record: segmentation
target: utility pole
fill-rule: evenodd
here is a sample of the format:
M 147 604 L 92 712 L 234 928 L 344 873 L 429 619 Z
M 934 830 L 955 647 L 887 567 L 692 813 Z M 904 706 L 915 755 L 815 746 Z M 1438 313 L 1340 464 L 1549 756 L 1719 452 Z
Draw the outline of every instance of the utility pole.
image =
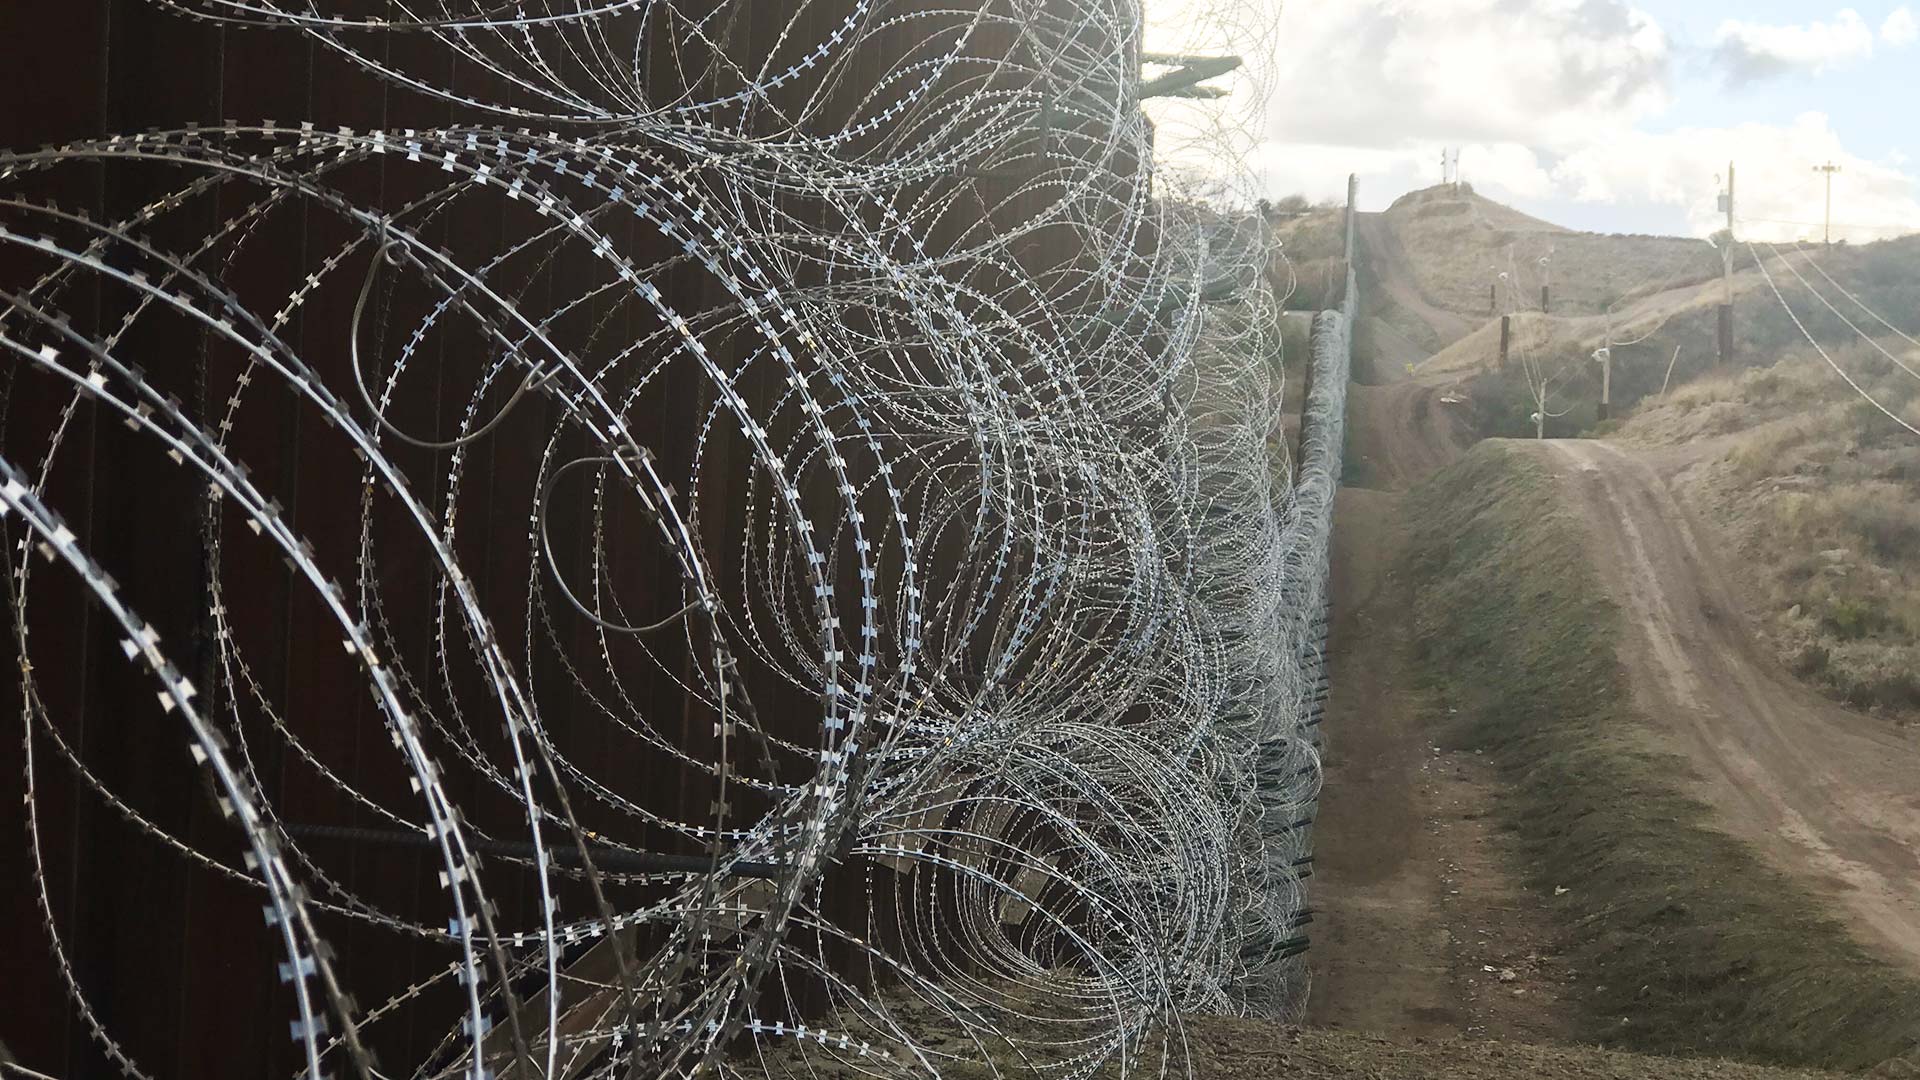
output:
M 1602 384 L 1602 396 L 1598 411 L 1598 419 L 1603 422 L 1611 418 L 1611 346 L 1601 349 L 1599 357 L 1602 364 L 1603 379 Z
M 1724 304 L 1730 307 L 1733 302 L 1732 267 L 1732 247 L 1735 228 L 1735 166 L 1731 161 L 1728 168 L 1727 184 L 1722 200 L 1726 215 L 1727 245 L 1723 251 L 1723 275 L 1725 286 Z
M 1720 362 L 1724 365 L 1733 363 L 1733 323 L 1732 318 L 1734 297 L 1732 277 L 1732 265 L 1735 223 L 1735 166 L 1731 161 L 1728 166 L 1726 189 L 1722 196 L 1727 221 L 1725 242 L 1722 250 L 1723 264 L 1724 299 L 1719 313 L 1718 328 Z
M 1611 351 L 1613 328 L 1613 312 L 1610 307 L 1607 312 L 1607 329 L 1605 345 L 1594 353 L 1594 359 L 1602 365 L 1602 379 L 1601 398 L 1598 410 L 1598 420 L 1603 422 L 1611 418 Z
M 1843 171 L 1841 167 L 1829 161 L 1826 165 L 1814 167 L 1814 172 L 1825 173 L 1826 185 L 1826 204 L 1824 241 L 1826 246 L 1831 247 L 1832 192 L 1833 178 L 1834 174 Z

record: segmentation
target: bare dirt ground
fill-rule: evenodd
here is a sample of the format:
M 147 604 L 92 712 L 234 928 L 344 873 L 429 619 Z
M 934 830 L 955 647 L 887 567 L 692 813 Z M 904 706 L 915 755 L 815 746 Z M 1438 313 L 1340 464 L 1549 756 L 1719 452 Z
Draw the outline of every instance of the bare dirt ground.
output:
M 1323 914 L 1313 955 L 1309 1023 L 1409 1039 L 1488 1035 L 1552 1039 L 1568 1030 L 1559 1002 L 1568 977 L 1552 954 L 1552 931 L 1544 911 L 1519 883 L 1509 838 L 1492 827 L 1492 771 L 1475 756 L 1446 750 L 1439 720 L 1413 687 L 1407 585 L 1397 573 L 1406 536 L 1401 492 L 1459 455 L 1471 439 L 1440 386 L 1402 376 L 1428 353 L 1379 316 L 1387 305 L 1420 336 L 1445 343 L 1470 331 L 1470 320 L 1427 304 L 1406 272 L 1405 256 L 1381 215 L 1361 215 L 1357 238 L 1387 304 L 1372 296 L 1360 315 L 1375 327 L 1355 365 L 1389 381 L 1350 387 L 1348 454 L 1359 486 L 1346 486 L 1337 496 L 1332 587 L 1336 599 L 1330 636 L 1331 693 L 1327 710 L 1327 777 L 1317 823 L 1315 905 Z
M 1358 483 L 1369 488 L 1403 490 L 1453 461 L 1473 439 L 1462 405 L 1448 403 L 1446 386 L 1419 380 L 1404 380 L 1378 386 L 1353 385 L 1349 391 L 1349 454 Z M 1336 544 L 1341 537 L 1336 524 Z
M 1656 1058 L 1576 1047 L 1551 1047 L 1481 1039 L 1424 1039 L 1409 1041 L 1359 1033 L 1305 1030 L 1280 1032 L 1259 1022 L 1203 1017 L 1190 1020 L 1185 1033 L 1197 1080 L 1272 1080 L 1278 1076 L 1303 1080 L 1820 1080 L 1834 1075 L 1701 1059 Z
M 1312 961 L 1314 984 L 1309 1020 L 1315 1025 L 1376 1033 L 1401 1040 L 1490 1035 L 1546 1041 L 1564 1037 L 1570 1026 L 1562 1002 L 1572 978 L 1553 951 L 1554 931 L 1539 898 L 1520 884 L 1512 842 L 1489 819 L 1495 781 L 1490 767 L 1473 754 L 1447 749 L 1443 722 L 1415 689 L 1411 668 L 1407 584 L 1398 573 L 1405 537 L 1401 491 L 1462 453 L 1469 437 L 1436 386 L 1404 380 L 1390 385 L 1350 388 L 1350 444 L 1368 488 L 1346 486 L 1336 502 L 1333 596 L 1337 597 L 1330 639 L 1331 693 L 1327 711 L 1327 778 L 1318 819 L 1315 904 L 1323 913 Z
M 1241 1022 L 1197 1017 L 1189 1030 L 1199 1076 L 1249 1080 L 1270 1075 L 1377 1080 L 1566 1078 L 1570 1080 L 1708 1080 L 1826 1076 L 1706 1060 L 1650 1058 L 1561 1045 L 1574 1029 L 1580 976 L 1553 952 L 1562 929 L 1528 888 L 1517 845 L 1489 819 L 1500 781 L 1481 758 L 1447 748 L 1448 722 L 1419 691 L 1412 676 L 1407 585 L 1396 572 L 1406 538 L 1401 492 L 1457 458 L 1474 439 L 1464 412 L 1447 402 L 1450 382 L 1463 374 L 1427 354 L 1469 352 L 1481 320 L 1438 308 L 1423 297 L 1386 222 L 1363 215 L 1358 236 L 1380 294 L 1361 314 L 1367 351 L 1355 365 L 1384 384 L 1351 387 L 1349 455 L 1353 476 L 1336 505 L 1327 778 L 1318 821 L 1315 905 L 1319 910 L 1308 1031 L 1247 1030 Z M 1780 869 L 1811 881 L 1867 944 L 1912 966 L 1920 963 L 1920 796 L 1911 790 L 1920 751 L 1885 725 L 1827 704 L 1787 680 L 1744 628 L 1738 592 L 1666 485 L 1687 462 L 1579 442 L 1546 449 L 1590 520 L 1598 557 L 1634 631 L 1629 663 L 1648 714 L 1671 724 L 1671 748 L 1698 764 L 1702 791 L 1729 832 L 1755 842 Z M 1659 323 L 1698 302 L 1698 287 L 1672 289 L 1630 304 L 1624 322 Z
M 1586 519 L 1603 581 L 1624 612 L 1629 642 L 1624 656 L 1638 704 L 1668 748 L 1690 760 L 1701 777 L 1697 795 L 1712 806 L 1719 826 L 1754 845 L 1779 869 L 1806 882 L 1865 946 L 1919 974 L 1920 966 L 1920 744 L 1882 720 L 1834 705 L 1788 677 L 1751 629 L 1742 600 L 1737 569 L 1721 560 L 1726 547 L 1673 495 L 1670 472 L 1683 461 L 1639 455 L 1597 441 L 1566 441 L 1540 446 Z
M 1406 328 L 1432 335 L 1441 349 L 1467 336 L 1483 322 L 1436 306 L 1428 301 L 1410 272 L 1408 260 L 1399 240 L 1384 214 L 1359 214 L 1356 220 L 1356 240 L 1361 249 L 1358 253 L 1371 270 L 1371 283 L 1383 296 L 1371 297 L 1369 306 L 1378 309 L 1382 298 L 1418 322 Z M 1406 358 L 1416 363 L 1426 357 L 1421 354 Z M 1403 359 L 1396 355 L 1381 360 Z

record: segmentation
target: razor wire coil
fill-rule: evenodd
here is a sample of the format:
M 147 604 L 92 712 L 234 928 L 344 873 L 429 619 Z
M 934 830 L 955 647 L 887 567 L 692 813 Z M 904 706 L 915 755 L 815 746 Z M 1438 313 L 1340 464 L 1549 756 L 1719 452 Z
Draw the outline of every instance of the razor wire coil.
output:
M 1342 441 L 1348 319 L 1317 318 L 1301 460 L 1282 440 L 1277 249 L 1236 175 L 1215 186 L 1153 163 L 1171 152 L 1137 100 L 1139 10 L 1110 0 L 959 6 L 867 0 L 835 7 L 594 0 L 523 4 L 147 0 L 227 28 L 302 34 L 402 93 L 436 98 L 472 122 L 429 129 L 228 122 L 0 152 L 0 347 L 10 359 L 0 431 L 0 502 L 6 507 L 31 887 L 68 1002 L 102 1054 L 128 1076 L 159 1076 L 121 1041 L 71 954 L 36 797 L 67 782 L 201 879 L 259 895 L 303 1076 L 901 1075 L 1180 1069 L 1178 1015 L 1202 1009 L 1285 1015 L 1305 993 L 1299 942 L 1319 760 L 1309 716 L 1323 671 L 1328 544 Z M 227 833 L 172 828 L 72 733 L 36 628 L 68 620 L 77 595 L 104 609 L 188 753 L 151 767 L 201 775 Z M 149 582 L 120 583 L 55 507 L 87 500 L 71 477 L 86 427 L 113 422 L 183 478 L 206 610 L 152 614 L 205 627 L 204 648 L 146 622 Z M 360 709 L 326 722 L 384 735 L 391 758 L 345 761 L 306 703 L 279 686 L 256 583 L 270 561 L 282 563 L 304 635 L 339 651 L 313 668 L 367 695 Z M 353 842 L 418 851 L 438 886 L 431 903 L 403 903 L 355 877 L 338 852 Z M 367 980 L 330 942 L 349 935 L 429 951 L 431 969 L 399 986 Z M 137 179 L 155 195 L 116 217 L 47 200 L 89 169 Z M 304 465 L 297 502 L 255 457 L 294 420 Z M 384 1032 L 426 1015 L 444 1032 L 410 1061 L 386 1059 Z M 475 66 L 493 92 L 435 83 L 423 55 Z M 302 509 L 329 499 L 354 511 L 335 521 Z M 298 273 L 276 250 L 297 229 Z M 20 405 L 53 386 L 53 413 Z

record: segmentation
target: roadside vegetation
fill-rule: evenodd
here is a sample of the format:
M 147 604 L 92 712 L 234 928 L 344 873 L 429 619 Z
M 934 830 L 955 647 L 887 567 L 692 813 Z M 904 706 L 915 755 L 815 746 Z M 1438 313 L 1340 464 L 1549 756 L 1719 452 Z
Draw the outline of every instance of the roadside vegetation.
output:
M 1487 754 L 1510 780 L 1499 807 L 1504 824 L 1520 837 L 1534 885 L 1552 898 L 1579 979 L 1588 1035 L 1600 1043 L 1659 1053 L 1725 1056 L 1778 1064 L 1869 1069 L 1912 1050 L 1920 1029 L 1920 986 L 1860 949 L 1795 883 L 1766 866 L 1747 846 L 1710 826 L 1705 806 L 1685 794 L 1693 782 L 1685 762 L 1655 750 L 1646 725 L 1635 715 L 1618 661 L 1619 615 L 1603 597 L 1576 515 L 1561 505 L 1548 469 L 1525 448 L 1497 442 L 1483 444 L 1414 492 L 1407 519 L 1414 523 L 1408 570 L 1416 593 L 1416 630 L 1421 668 L 1461 745 Z
M 1777 1070 L 1713 1060 L 1645 1057 L 1590 1048 L 1532 1046 L 1487 1039 L 1420 1040 L 1410 1043 L 1354 1032 L 1315 1030 L 1278 1031 L 1258 1021 L 1216 1017 L 1189 1019 L 1183 1028 L 1196 1080 L 1406 1080 L 1822 1080 L 1835 1074 Z
M 1701 380 L 1644 409 L 1621 430 L 1622 439 L 1649 446 L 1683 446 L 1709 440 L 1715 448 L 1690 477 L 1703 505 L 1736 545 L 1744 562 L 1760 570 L 1754 596 L 1762 629 L 1794 673 L 1855 706 L 1884 710 L 1904 721 L 1920 715 L 1920 439 L 1860 397 L 1819 357 L 1802 348 L 1766 368 Z M 1833 352 L 1833 359 L 1898 418 L 1920 428 L 1920 382 L 1876 349 L 1863 344 Z M 1907 347 L 1906 366 L 1920 371 L 1920 349 Z

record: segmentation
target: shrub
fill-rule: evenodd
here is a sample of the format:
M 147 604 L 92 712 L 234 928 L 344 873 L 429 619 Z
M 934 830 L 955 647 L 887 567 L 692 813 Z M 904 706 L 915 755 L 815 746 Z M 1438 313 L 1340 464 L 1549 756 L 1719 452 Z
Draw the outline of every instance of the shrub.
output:
M 1920 557 L 1920 507 L 1910 501 L 1911 497 L 1894 485 L 1877 484 L 1849 491 L 1835 498 L 1834 502 L 1845 527 L 1861 538 L 1874 554 L 1886 560 L 1904 560 Z
M 1869 600 L 1851 598 L 1832 600 L 1822 619 L 1824 627 L 1844 641 L 1854 641 L 1882 632 L 1893 626 L 1894 621 L 1886 610 Z

